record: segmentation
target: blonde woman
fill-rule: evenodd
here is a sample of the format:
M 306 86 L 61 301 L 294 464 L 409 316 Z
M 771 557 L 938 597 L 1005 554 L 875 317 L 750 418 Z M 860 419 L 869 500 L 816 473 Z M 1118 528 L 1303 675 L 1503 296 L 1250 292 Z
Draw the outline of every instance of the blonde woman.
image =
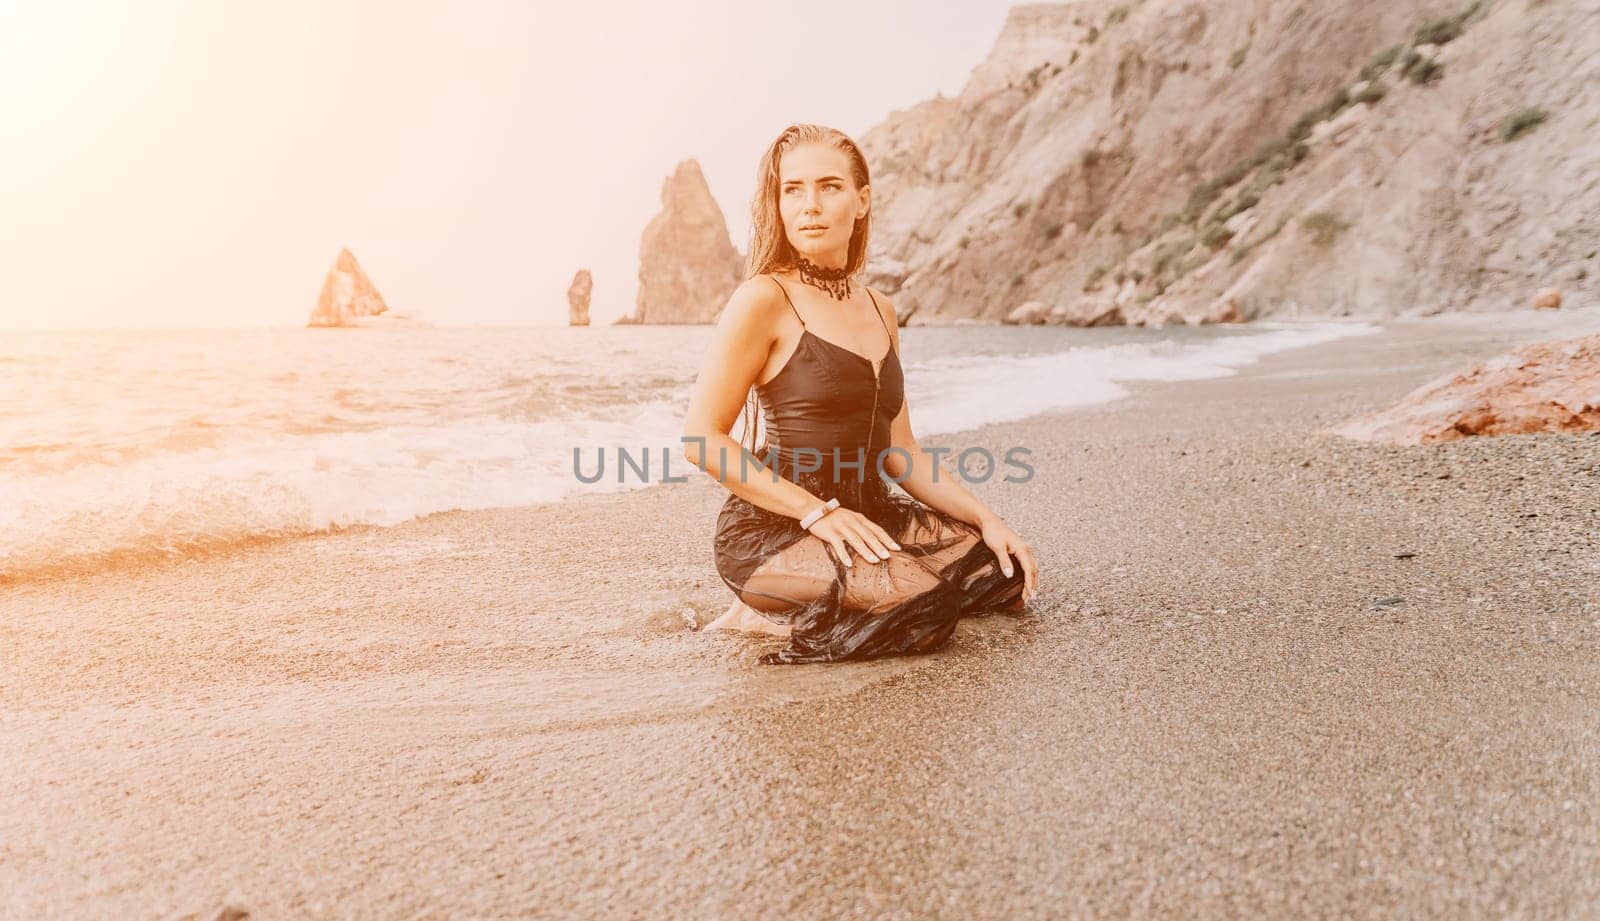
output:
M 714 548 L 717 572 L 739 600 L 788 632 L 789 646 L 762 659 L 774 663 L 818 662 L 930 651 L 946 643 L 961 616 L 1020 607 L 1036 590 L 1036 565 L 1028 544 L 916 443 L 904 389 L 894 306 L 888 298 L 852 281 L 864 266 L 870 226 L 871 194 L 867 161 L 853 140 L 831 127 L 792 124 L 769 146 L 760 165 L 747 279 L 730 295 L 695 383 L 684 427 L 685 457 L 730 489 L 717 520 Z M 743 406 L 748 448 L 727 435 Z M 764 444 L 754 442 L 759 417 L 766 420 Z M 886 474 L 910 496 L 890 492 Z

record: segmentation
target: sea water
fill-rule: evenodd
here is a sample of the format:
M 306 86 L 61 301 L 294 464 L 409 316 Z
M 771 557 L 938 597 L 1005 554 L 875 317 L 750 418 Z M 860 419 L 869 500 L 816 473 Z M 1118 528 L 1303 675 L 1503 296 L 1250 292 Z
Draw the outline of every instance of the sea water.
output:
M 605 326 L 601 327 L 429 328 L 0 332 L 0 579 L 41 576 L 66 568 L 78 571 L 131 555 L 178 555 L 240 541 L 296 537 L 355 525 L 390 526 L 435 512 L 554 503 L 585 492 L 659 487 L 663 454 L 675 464 L 674 478 L 694 473 L 682 459 L 678 442 L 691 387 L 710 340 L 710 327 Z M 1377 330 L 1368 324 L 1329 322 L 1147 329 L 978 326 L 904 329 L 900 351 L 914 430 L 923 437 L 1119 398 L 1129 382 L 1190 380 L 1224 376 L 1268 353 Z M 651 477 L 608 475 L 588 484 L 574 474 L 574 451 L 590 474 L 602 448 L 613 466 L 617 447 L 652 455 Z

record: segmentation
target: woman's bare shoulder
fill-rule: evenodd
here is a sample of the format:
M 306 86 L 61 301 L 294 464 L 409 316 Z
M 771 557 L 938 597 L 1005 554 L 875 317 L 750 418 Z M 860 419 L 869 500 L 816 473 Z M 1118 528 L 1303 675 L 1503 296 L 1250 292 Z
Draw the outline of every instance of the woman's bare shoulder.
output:
M 784 302 L 784 295 L 773 278 L 765 274 L 748 277 L 738 285 L 731 294 L 717 321 L 719 325 L 735 326 L 747 330 L 760 330 L 765 333 L 775 334 Z
M 770 273 L 761 273 L 746 278 L 735 288 L 735 294 L 744 293 L 748 296 L 753 295 L 780 302 L 782 301 L 782 294 L 779 281 Z
M 782 313 L 787 312 L 784 302 L 784 294 L 770 275 L 752 275 L 734 288 L 715 323 L 740 342 L 751 346 L 761 341 L 769 345 L 778 340 L 779 331 L 782 327 Z
M 869 286 L 864 286 L 872 295 L 874 300 L 883 311 L 890 325 L 898 327 L 897 313 L 893 301 L 879 289 Z

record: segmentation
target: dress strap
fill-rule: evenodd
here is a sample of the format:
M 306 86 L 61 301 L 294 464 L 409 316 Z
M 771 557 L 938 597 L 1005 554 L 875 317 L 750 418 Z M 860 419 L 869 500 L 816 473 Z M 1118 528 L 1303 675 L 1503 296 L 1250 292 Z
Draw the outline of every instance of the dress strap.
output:
M 863 286 L 864 290 L 867 290 L 879 319 L 881 324 L 887 333 L 889 333 L 886 321 L 883 318 L 881 310 L 878 306 L 875 298 L 870 289 Z M 893 341 L 893 337 L 890 333 L 890 342 L 892 347 Z
M 786 300 L 799 321 L 801 322 L 803 329 L 805 326 L 805 322 L 794 305 L 788 294 L 785 286 L 776 277 L 768 276 L 778 285 L 783 293 Z

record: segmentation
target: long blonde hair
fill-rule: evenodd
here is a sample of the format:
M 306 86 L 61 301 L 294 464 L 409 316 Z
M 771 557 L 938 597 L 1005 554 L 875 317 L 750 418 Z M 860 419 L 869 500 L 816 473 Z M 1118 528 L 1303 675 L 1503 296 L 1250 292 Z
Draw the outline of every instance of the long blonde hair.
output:
M 795 268 L 797 254 L 787 238 L 779 207 L 780 177 L 779 168 L 782 155 L 793 147 L 808 143 L 824 144 L 843 151 L 850 160 L 851 179 L 858 190 L 871 184 L 866 158 L 854 140 L 839 130 L 827 126 L 805 123 L 789 125 L 769 146 L 758 164 L 757 189 L 751 203 L 751 230 L 746 279 L 771 272 Z M 852 277 L 866 266 L 871 220 L 871 207 L 867 213 L 856 220 L 848 246 L 846 270 Z M 765 453 L 765 438 L 758 449 L 755 445 L 755 432 L 760 410 L 756 392 L 753 387 L 748 393 L 741 420 L 748 418 L 744 431 L 751 444 L 750 451 L 758 456 Z

